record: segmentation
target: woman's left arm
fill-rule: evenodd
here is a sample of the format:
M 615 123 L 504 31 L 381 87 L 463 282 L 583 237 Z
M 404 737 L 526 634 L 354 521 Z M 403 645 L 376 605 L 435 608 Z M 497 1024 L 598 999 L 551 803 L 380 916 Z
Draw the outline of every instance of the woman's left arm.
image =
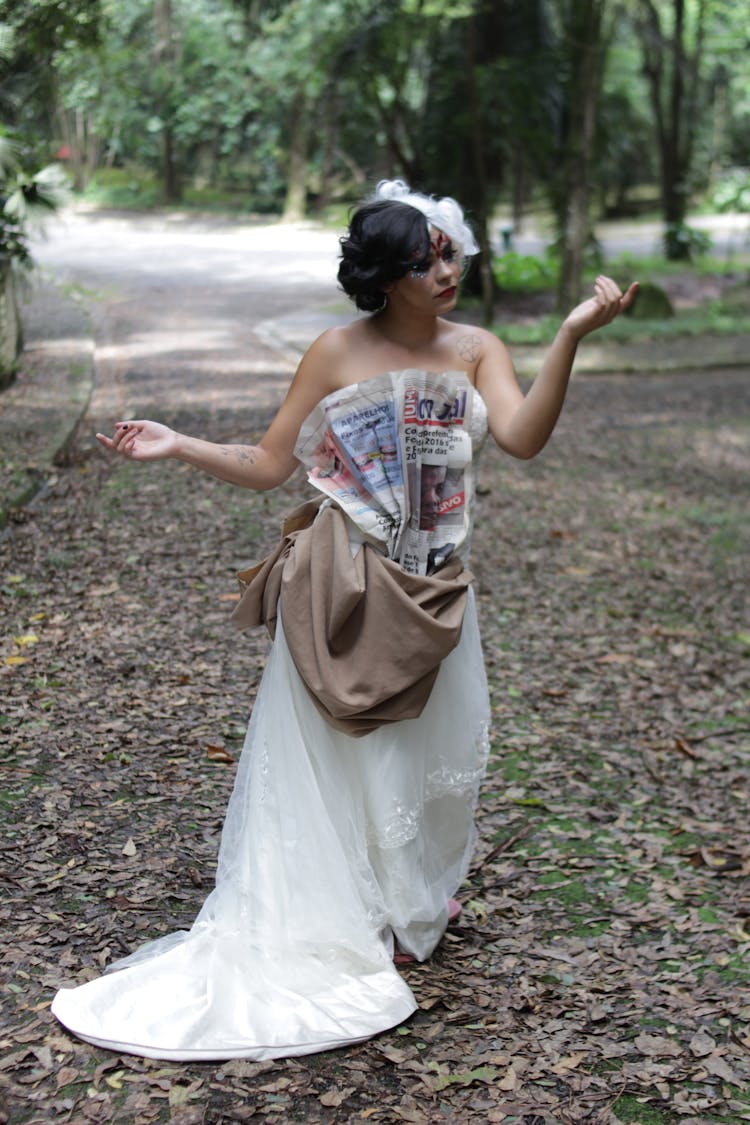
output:
M 578 345 L 583 337 L 609 323 L 632 303 L 637 291 L 637 283 L 633 283 L 624 295 L 614 281 L 601 275 L 595 282 L 595 295 L 572 310 L 561 326 L 536 378 L 525 397 L 520 390 L 507 349 L 498 341 L 486 348 L 477 368 L 476 385 L 488 405 L 490 429 L 497 443 L 510 454 L 523 459 L 531 458 L 541 451 L 552 433 L 562 408 Z

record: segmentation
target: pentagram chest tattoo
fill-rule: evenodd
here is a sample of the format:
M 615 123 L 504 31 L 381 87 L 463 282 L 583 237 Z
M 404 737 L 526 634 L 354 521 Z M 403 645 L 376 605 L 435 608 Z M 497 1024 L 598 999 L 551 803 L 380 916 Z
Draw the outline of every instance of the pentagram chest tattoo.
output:
M 468 334 L 459 338 L 456 344 L 456 348 L 462 359 L 469 363 L 475 362 L 480 354 L 480 340 L 479 336 L 472 334 Z

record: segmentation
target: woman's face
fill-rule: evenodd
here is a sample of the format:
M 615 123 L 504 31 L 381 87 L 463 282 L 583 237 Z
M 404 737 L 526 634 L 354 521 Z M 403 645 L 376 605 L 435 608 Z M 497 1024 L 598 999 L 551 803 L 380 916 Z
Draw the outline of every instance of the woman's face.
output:
M 441 503 L 445 486 L 447 471 L 446 466 L 425 464 L 421 465 L 420 486 L 420 507 L 419 511 L 420 519 L 419 526 L 421 530 L 432 530 L 436 527 Z
M 460 273 L 460 259 L 458 251 L 446 234 L 434 227 L 429 228 L 430 247 L 426 256 L 413 262 L 406 275 L 395 282 L 386 290 L 390 300 L 402 300 L 419 311 L 429 311 L 437 315 L 451 310 L 456 303 Z

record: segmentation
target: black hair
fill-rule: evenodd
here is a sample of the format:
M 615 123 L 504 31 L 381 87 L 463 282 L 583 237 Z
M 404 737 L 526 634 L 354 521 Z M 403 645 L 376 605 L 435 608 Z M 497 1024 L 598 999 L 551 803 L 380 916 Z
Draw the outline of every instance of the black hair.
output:
M 340 239 L 341 255 L 338 277 L 341 287 L 361 311 L 376 312 L 383 308 L 386 302 L 385 287 L 403 277 L 414 263 L 422 260 L 428 255 L 430 247 L 428 221 L 421 212 L 408 204 L 390 200 L 378 200 L 363 204 L 352 217 L 347 235 Z

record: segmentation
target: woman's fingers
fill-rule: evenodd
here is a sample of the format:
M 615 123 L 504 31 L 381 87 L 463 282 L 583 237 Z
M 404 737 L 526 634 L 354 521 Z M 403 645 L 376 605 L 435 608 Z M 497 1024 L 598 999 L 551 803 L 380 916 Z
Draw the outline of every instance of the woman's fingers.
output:
M 613 308 L 617 309 L 622 295 L 618 285 L 610 278 L 603 275 L 597 278 L 595 286 L 597 294 L 608 312 Z
M 141 431 L 142 427 L 140 423 L 126 422 L 119 422 L 115 424 L 113 438 L 101 433 L 97 433 L 96 438 L 105 448 L 123 454 L 131 453 L 135 442 Z
M 638 282 L 632 282 L 627 291 L 620 301 L 620 310 L 623 311 L 631 306 L 637 294 L 639 286 Z
M 134 423 L 124 422 L 115 424 L 115 443 L 118 445 L 126 444 L 134 438 L 138 432 Z
M 614 280 L 604 275 L 600 275 L 596 280 L 595 285 L 596 294 L 602 308 L 604 323 L 608 323 L 632 304 L 638 289 L 638 282 L 633 282 L 624 295 Z
M 97 439 L 106 448 L 125 457 L 140 461 L 162 459 L 170 455 L 170 449 L 174 439 L 174 432 L 163 424 L 147 420 L 129 420 L 115 423 L 111 439 L 103 434 L 97 434 Z
M 624 295 L 615 281 L 605 275 L 601 275 L 596 278 L 594 285 L 594 295 L 582 303 L 570 313 L 566 323 L 573 329 L 579 339 L 588 334 L 611 323 L 618 315 L 631 305 L 638 288 L 637 283 L 632 283 Z

